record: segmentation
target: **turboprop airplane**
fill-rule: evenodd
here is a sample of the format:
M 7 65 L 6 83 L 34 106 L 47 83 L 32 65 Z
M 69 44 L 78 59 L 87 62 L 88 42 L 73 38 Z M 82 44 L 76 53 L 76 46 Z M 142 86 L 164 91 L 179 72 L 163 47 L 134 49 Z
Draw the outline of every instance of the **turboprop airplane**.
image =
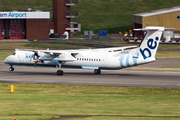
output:
M 4 61 L 5 64 L 9 64 L 10 66 L 9 70 L 14 71 L 13 65 L 28 66 L 32 66 L 39 67 L 37 66 L 48 67 L 56 67 L 58 68 L 57 75 L 63 75 L 63 71 L 61 69 L 62 67 L 71 68 L 92 69 L 93 69 L 95 74 L 100 74 L 102 69 L 103 70 L 118 70 L 124 68 L 138 65 L 152 62 L 156 60 L 155 56 L 158 48 L 159 43 L 162 33 L 163 32 L 165 28 L 163 27 L 147 27 L 143 29 L 134 29 L 137 30 L 142 30 L 147 31 L 145 36 L 139 47 L 134 46 L 122 47 L 103 48 L 99 49 L 90 49 L 68 50 L 42 50 L 16 49 L 16 51 L 11 55 L 7 57 Z

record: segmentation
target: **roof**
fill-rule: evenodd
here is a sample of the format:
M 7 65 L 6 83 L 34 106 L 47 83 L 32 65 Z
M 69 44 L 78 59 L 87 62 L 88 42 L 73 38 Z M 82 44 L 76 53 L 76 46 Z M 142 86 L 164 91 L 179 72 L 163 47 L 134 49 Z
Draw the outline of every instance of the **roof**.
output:
M 180 6 L 176 7 L 160 10 L 154 11 L 145 13 L 133 14 L 136 16 L 147 17 L 157 15 L 169 13 L 174 12 L 180 11 Z

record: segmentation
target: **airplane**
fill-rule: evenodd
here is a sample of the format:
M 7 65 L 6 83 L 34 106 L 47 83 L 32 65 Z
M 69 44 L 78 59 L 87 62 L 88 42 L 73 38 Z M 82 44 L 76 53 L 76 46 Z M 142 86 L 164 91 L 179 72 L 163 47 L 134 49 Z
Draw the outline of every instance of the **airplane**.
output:
M 89 49 L 67 50 L 42 50 L 20 49 L 15 49 L 15 52 L 11 55 L 8 56 L 4 61 L 5 64 L 9 64 L 10 66 L 9 70 L 14 71 L 13 65 L 25 66 L 32 66 L 39 67 L 37 66 L 46 67 L 55 67 L 58 69 L 56 74 L 59 76 L 64 74 L 63 70 L 60 69 L 63 68 L 71 68 L 90 69 L 94 70 L 94 74 L 101 74 L 101 70 L 118 70 L 124 68 L 135 66 L 152 62 L 156 61 L 155 57 L 162 34 L 162 32 L 166 29 L 163 27 L 156 27 L 150 26 L 143 29 L 133 29 L 136 30 L 140 30 L 147 31 L 146 34 L 139 47 L 135 46 L 119 47 L 106 48 L 94 49 Z

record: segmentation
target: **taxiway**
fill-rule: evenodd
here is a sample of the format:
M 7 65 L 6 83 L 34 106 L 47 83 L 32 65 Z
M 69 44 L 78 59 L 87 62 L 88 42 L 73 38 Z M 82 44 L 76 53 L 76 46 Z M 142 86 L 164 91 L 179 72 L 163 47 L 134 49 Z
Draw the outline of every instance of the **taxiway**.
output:
M 59 84 L 80 85 L 84 85 L 105 86 L 114 86 L 145 87 L 151 87 L 172 88 L 180 88 L 180 72 L 160 71 L 144 71 L 128 70 L 124 69 L 120 70 L 116 70 L 110 71 L 102 70 L 102 74 L 98 75 L 94 75 L 94 74 L 93 70 L 73 69 L 63 69 L 64 71 L 64 75 L 62 76 L 57 76 L 56 73 L 57 68 L 39 68 L 29 67 L 13 66 L 15 67 L 15 71 L 11 72 L 9 70 L 9 66 L 2 63 L 0 65 L 0 83 L 17 83 L 38 84 Z

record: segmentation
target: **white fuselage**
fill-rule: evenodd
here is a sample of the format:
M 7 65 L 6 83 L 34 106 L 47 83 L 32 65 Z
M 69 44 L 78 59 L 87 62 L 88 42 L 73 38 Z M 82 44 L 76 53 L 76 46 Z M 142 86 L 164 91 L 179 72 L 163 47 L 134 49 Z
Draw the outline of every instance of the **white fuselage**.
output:
M 132 66 L 137 66 L 135 65 L 151 62 L 155 60 L 154 58 L 150 58 L 146 60 L 144 60 L 142 56 L 136 55 L 133 54 L 139 49 L 137 48 L 135 49 L 123 51 L 116 51 L 118 52 L 108 51 L 98 50 L 94 49 L 90 50 L 81 50 L 77 51 L 80 52 L 74 57 L 70 56 L 70 54 L 69 60 L 63 60 L 68 54 L 69 53 L 73 52 L 75 50 L 68 50 L 66 54 L 57 56 L 56 58 L 52 55 L 50 54 L 40 53 L 40 58 L 37 62 L 36 66 L 53 67 L 55 67 L 56 66 L 58 61 L 61 61 L 61 67 L 75 68 L 92 69 L 119 69 Z M 15 55 L 10 55 L 10 56 L 6 58 L 5 63 L 11 65 L 17 65 L 34 66 L 36 58 L 35 59 L 34 52 L 28 51 L 17 51 L 16 50 Z

